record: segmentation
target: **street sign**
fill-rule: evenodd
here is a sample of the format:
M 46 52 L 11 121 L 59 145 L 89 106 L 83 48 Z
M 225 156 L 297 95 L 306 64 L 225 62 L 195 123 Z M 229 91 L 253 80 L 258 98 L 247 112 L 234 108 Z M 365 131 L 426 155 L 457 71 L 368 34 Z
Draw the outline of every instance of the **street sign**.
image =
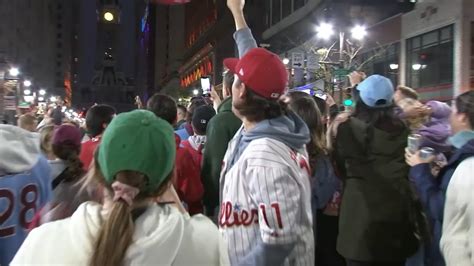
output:
M 17 106 L 16 103 L 16 97 L 14 96 L 4 96 L 4 110 L 11 110 L 15 111 Z
M 340 68 L 342 69 L 335 69 L 333 73 L 334 75 L 335 76 L 340 77 L 344 77 L 348 75 L 349 75 L 350 71 L 349 69 L 344 69 Z
M 303 53 L 296 52 L 292 53 L 292 67 L 295 68 L 304 68 L 304 53 Z
M 320 68 L 319 60 L 319 56 L 313 54 L 309 54 L 307 60 L 307 69 L 312 70 L 316 70 Z

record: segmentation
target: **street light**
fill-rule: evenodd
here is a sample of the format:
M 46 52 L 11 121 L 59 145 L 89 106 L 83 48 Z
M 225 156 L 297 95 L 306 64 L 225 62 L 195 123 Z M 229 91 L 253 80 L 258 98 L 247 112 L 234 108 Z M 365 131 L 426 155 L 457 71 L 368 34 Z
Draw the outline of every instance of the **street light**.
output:
M 422 67 L 422 65 L 420 64 L 413 64 L 412 67 L 413 70 L 417 71 L 421 69 Z
M 114 20 L 114 15 L 110 12 L 105 12 L 104 14 L 104 18 L 105 20 L 110 22 Z
M 38 101 L 41 102 L 45 101 L 44 100 L 44 97 L 40 96 L 39 98 L 38 96 Z
M 317 37 L 322 39 L 327 40 L 334 34 L 334 30 L 332 25 L 328 23 L 321 23 L 320 25 L 316 27 Z
M 25 95 L 30 95 L 31 94 L 31 90 L 27 89 L 25 89 L 24 92 Z
M 361 40 L 367 35 L 367 31 L 366 27 L 360 25 L 356 25 L 351 31 L 352 34 L 352 38 L 357 40 Z
M 46 92 L 44 89 L 40 89 L 42 90 L 39 90 L 39 94 L 43 96 L 47 93 Z
M 30 87 L 32 85 L 31 81 L 27 80 L 26 79 L 23 83 L 24 86 L 26 87 Z
M 52 101 L 53 103 L 57 101 L 57 98 L 55 96 L 51 96 L 50 99 L 51 103 Z
M 194 88 L 193 93 L 196 97 L 199 93 L 199 90 L 195 89 Z
M 17 77 L 20 73 L 18 68 L 14 67 L 13 67 L 9 70 L 9 74 L 14 77 Z
M 290 59 L 286 58 L 285 58 L 282 60 L 283 64 L 288 65 L 290 61 Z

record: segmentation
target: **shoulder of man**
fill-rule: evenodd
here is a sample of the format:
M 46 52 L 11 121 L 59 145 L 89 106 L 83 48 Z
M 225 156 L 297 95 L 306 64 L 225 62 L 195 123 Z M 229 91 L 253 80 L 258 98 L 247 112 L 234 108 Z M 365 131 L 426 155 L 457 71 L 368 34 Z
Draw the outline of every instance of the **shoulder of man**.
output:
M 248 167 L 271 167 L 288 168 L 299 167 L 301 164 L 308 165 L 306 153 L 303 153 L 293 150 L 284 143 L 274 139 L 268 138 L 262 138 L 252 141 L 249 145 L 242 156 L 245 162 Z

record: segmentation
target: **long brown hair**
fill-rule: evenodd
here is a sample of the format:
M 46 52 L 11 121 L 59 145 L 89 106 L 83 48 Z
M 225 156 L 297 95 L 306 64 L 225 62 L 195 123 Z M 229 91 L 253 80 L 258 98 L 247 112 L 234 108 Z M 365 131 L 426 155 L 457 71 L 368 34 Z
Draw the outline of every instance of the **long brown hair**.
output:
M 139 216 L 145 212 L 148 203 L 150 199 L 155 198 L 161 195 L 166 191 L 170 184 L 169 180 L 172 178 L 173 170 L 168 177 L 155 192 L 146 192 L 145 188 L 148 181 L 147 177 L 139 172 L 131 171 L 122 171 L 116 175 L 115 180 L 120 182 L 140 189 L 140 193 L 136 197 L 132 206 L 129 206 L 125 201 L 121 199 L 112 203 L 109 215 L 103 223 L 99 231 L 99 234 L 94 244 L 93 252 L 90 263 L 91 266 L 111 266 L 122 265 L 128 248 L 133 243 L 134 222 Z M 108 191 L 110 195 L 114 195 L 110 185 L 106 184 L 99 169 L 97 169 L 96 181 L 104 186 Z
M 307 145 L 307 149 L 310 161 L 311 169 L 315 170 L 316 166 L 316 161 L 318 156 L 327 154 L 327 150 L 325 142 L 324 125 L 322 121 L 322 116 L 320 111 L 315 101 L 309 96 L 302 96 L 297 92 L 291 92 L 287 95 L 290 97 L 290 108 L 297 114 L 301 117 L 308 127 L 310 131 L 311 137 L 310 143 Z

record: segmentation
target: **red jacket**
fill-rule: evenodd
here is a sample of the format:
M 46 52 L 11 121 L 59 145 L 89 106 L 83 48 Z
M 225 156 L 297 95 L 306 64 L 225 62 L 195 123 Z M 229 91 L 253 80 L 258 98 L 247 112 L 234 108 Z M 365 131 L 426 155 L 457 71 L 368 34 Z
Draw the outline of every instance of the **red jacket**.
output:
M 81 148 L 80 159 L 83 164 L 83 169 L 88 170 L 94 156 L 94 154 L 95 150 L 100 143 L 101 139 L 100 137 L 95 137 L 83 143 L 82 144 Z
M 193 163 L 193 157 L 188 150 L 179 146 L 181 141 L 178 135 L 175 134 L 176 144 L 177 142 L 176 161 L 176 175 L 173 184 L 181 200 L 187 205 L 188 211 L 191 215 L 203 212 L 202 198 L 203 196 L 204 190 L 200 175 L 200 169 Z

